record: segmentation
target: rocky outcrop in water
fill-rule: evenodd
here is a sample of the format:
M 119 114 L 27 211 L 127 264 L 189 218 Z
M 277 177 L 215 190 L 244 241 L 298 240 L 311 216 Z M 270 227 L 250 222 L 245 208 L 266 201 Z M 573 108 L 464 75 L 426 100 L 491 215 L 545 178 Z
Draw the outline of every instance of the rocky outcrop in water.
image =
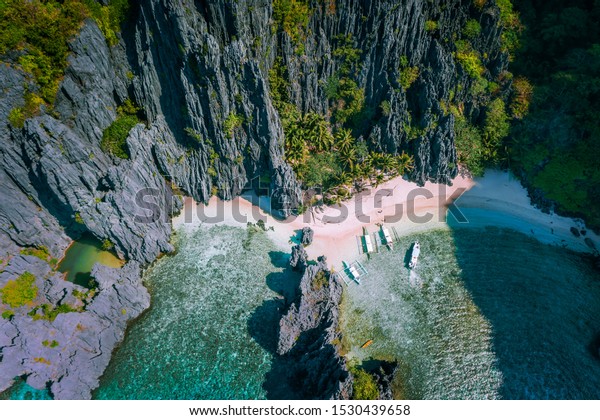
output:
M 378 388 L 379 392 L 379 400 L 390 400 L 394 399 L 394 396 L 392 386 L 392 382 L 394 381 L 394 377 L 398 374 L 398 363 L 394 362 L 387 362 L 383 361 L 377 369 L 371 372 L 377 383 Z
M 303 272 L 306 268 L 308 264 L 308 255 L 306 251 L 303 246 L 304 245 L 299 244 L 292 247 L 289 263 L 293 270 Z
M 308 246 L 313 242 L 314 232 L 310 227 L 303 227 L 301 233 L 301 242 L 303 246 Z
M 352 377 L 347 369 L 345 361 L 339 354 L 340 333 L 338 329 L 339 317 L 339 306 L 342 296 L 342 285 L 328 269 L 325 260 L 306 268 L 300 283 L 300 295 L 290 306 L 280 321 L 279 341 L 277 346 L 278 364 L 286 366 L 282 371 L 282 387 L 291 389 L 293 395 L 287 395 L 288 398 L 307 399 L 350 399 L 352 392 Z

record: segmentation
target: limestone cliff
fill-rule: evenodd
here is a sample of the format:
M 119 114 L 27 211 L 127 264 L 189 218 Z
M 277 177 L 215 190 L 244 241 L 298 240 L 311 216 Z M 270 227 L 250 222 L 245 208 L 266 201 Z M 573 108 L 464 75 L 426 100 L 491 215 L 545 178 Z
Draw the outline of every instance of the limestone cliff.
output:
M 306 267 L 300 283 L 300 292 L 297 298 L 289 307 L 281 319 L 277 352 L 278 356 L 275 363 L 280 366 L 280 390 L 287 390 L 288 394 L 280 396 L 289 399 L 349 399 L 352 395 L 352 376 L 347 368 L 345 359 L 340 356 L 339 308 L 342 297 L 342 285 L 336 275 L 330 272 L 324 258 L 318 264 Z
M 428 180 L 447 182 L 457 173 L 452 117 L 443 104 L 453 101 L 462 103 L 469 118 L 477 119 L 479 106 L 470 89 L 473 81 L 454 60 L 454 42 L 468 18 L 480 21 L 482 31 L 471 43 L 483 54 L 486 77 L 495 79 L 506 66 L 507 57 L 500 49 L 498 11 L 492 3 L 481 10 L 461 0 L 404 1 L 352 0 L 309 1 L 310 13 L 301 44 L 284 31 L 277 31 L 272 1 L 258 0 L 143 0 L 136 4 L 116 46 L 110 47 L 94 21 L 88 19 L 70 45 L 72 53 L 53 108 L 25 121 L 23 129 L 7 123 L 10 110 L 23 105 L 24 92 L 33 82 L 13 64 L 19 58 L 12 53 L 0 59 L 7 65 L 0 65 L 0 261 L 0 287 L 26 271 L 36 274 L 38 289 L 58 291 L 40 297 L 40 304 L 58 305 L 73 289 L 45 262 L 18 255 L 23 247 L 46 246 L 52 256 L 59 258 L 71 241 L 86 231 L 113 244 L 117 254 L 130 261 L 122 270 L 95 269 L 94 274 L 100 286 L 97 294 L 79 312 L 59 313 L 55 320 L 33 320 L 25 307 L 16 310 L 13 318 L 0 320 L 0 390 L 7 388 L 15 376 L 25 376 L 32 386 L 48 386 L 56 398 L 88 398 L 107 363 L 111 352 L 124 333 L 127 323 L 148 306 L 148 296 L 140 281 L 140 267 L 154 260 L 160 253 L 171 251 L 169 217 L 181 206 L 173 191 L 180 191 L 204 202 L 214 193 L 226 200 L 269 179 L 274 212 L 287 216 L 301 203 L 301 188 L 292 169 L 284 160 L 282 122 L 272 103 L 268 73 L 278 58 L 288 70 L 290 101 L 301 110 L 330 114 L 332 105 L 325 88 L 344 63 L 334 52 L 342 38 L 350 39 L 360 54 L 356 83 L 364 92 L 365 109 L 372 110 L 358 132 L 371 149 L 392 153 L 406 151 L 416 159 L 411 177 L 420 184 Z M 104 130 L 117 118 L 117 108 L 129 98 L 141 107 L 145 122 L 132 129 L 126 141 L 131 159 L 120 159 L 102 151 L 100 144 Z M 35 334 L 58 334 L 65 345 L 50 349 L 33 343 Z M 418 69 L 418 76 L 408 87 L 399 85 L 400 62 Z M 425 29 L 426 21 L 436 21 L 436 30 Z M 228 124 L 233 116 L 238 123 Z

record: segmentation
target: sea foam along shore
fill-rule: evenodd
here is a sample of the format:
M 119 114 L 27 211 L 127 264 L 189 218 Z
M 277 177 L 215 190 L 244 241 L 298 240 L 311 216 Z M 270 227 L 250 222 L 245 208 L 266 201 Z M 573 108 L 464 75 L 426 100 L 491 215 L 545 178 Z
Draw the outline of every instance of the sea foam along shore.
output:
M 307 248 L 309 258 L 314 260 L 321 255 L 327 256 L 330 265 L 340 269 L 342 260 L 353 260 L 360 254 L 360 246 L 356 236 L 362 235 L 363 227 L 373 232 L 379 229 L 377 225 L 381 223 L 394 228 L 399 236 L 439 228 L 448 228 L 448 222 L 452 227 L 476 228 L 495 226 L 511 229 L 534 236 L 540 241 L 566 247 L 581 252 L 592 251 L 584 242 L 585 237 L 575 237 L 570 231 L 571 227 L 586 229 L 582 222 L 552 214 L 546 214 L 531 205 L 526 191 L 510 173 L 490 169 L 483 177 L 474 179 L 460 175 L 455 178 L 452 186 L 427 182 L 422 188 L 400 177 L 392 179 L 376 187 L 371 188 L 338 205 L 312 209 L 302 215 L 281 220 L 277 219 L 268 213 L 269 205 L 268 198 L 246 195 L 230 201 L 224 201 L 214 197 L 206 204 L 197 203 L 187 196 L 183 211 L 173 219 L 173 228 L 195 229 L 200 226 L 209 227 L 213 224 L 245 227 L 247 223 L 262 220 L 274 230 L 268 232 L 274 242 L 283 249 L 288 249 L 302 227 L 308 226 L 314 230 L 314 243 Z M 447 220 L 448 206 L 454 202 L 457 210 L 466 217 L 467 221 Z M 600 237 L 589 230 L 586 235 L 596 243 L 600 243 Z

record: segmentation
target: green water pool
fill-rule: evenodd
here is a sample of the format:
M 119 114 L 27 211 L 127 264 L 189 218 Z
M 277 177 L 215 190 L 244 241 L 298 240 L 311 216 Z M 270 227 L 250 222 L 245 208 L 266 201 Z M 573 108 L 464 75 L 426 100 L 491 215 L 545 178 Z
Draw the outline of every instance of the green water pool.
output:
M 67 250 L 63 259 L 59 263 L 57 270 L 66 274 L 65 279 L 84 287 L 90 287 L 90 281 L 93 281 L 91 274 L 91 270 L 95 263 L 99 263 L 110 267 L 117 268 L 123 266 L 123 261 L 118 258 L 114 253 L 102 249 L 100 241 L 89 235 L 84 235 L 83 237 L 75 241 Z

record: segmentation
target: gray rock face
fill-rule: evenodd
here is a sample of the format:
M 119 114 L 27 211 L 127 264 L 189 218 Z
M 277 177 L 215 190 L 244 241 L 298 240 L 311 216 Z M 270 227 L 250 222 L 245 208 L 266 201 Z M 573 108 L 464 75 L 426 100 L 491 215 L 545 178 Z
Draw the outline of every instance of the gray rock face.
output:
M 234 3 L 219 1 L 198 4 L 175 1 L 141 3 L 139 16 L 129 36 L 129 52 L 136 75 L 133 84 L 136 100 L 146 110 L 149 120 L 162 116 L 183 150 L 189 151 L 182 165 L 164 165 L 162 169 L 175 181 L 180 188 L 200 201 L 206 201 L 215 189 L 220 197 L 231 200 L 254 178 L 265 175 L 271 179 L 272 208 L 279 216 L 286 217 L 301 202 L 301 192 L 292 169 L 283 159 L 283 132 L 279 118 L 272 105 L 268 88 L 268 57 L 263 50 L 274 41 L 270 26 L 271 9 L 256 1 Z M 265 40 L 262 53 L 251 47 L 255 39 Z M 227 124 L 235 118 L 239 123 L 228 129 Z
M 305 399 L 350 399 L 352 392 L 352 377 L 347 369 L 345 361 L 339 353 L 340 334 L 338 330 L 339 316 L 339 306 L 342 296 L 342 286 L 332 273 L 328 271 L 325 262 L 318 265 L 307 267 L 301 280 L 300 287 L 301 292 L 297 300 L 292 303 L 287 312 L 281 319 L 277 352 L 280 356 L 279 363 L 286 365 L 285 376 L 281 380 L 293 385 L 288 385 L 295 393 L 294 398 Z
M 150 296 L 141 283 L 138 263 L 130 262 L 121 269 L 112 269 L 98 264 L 94 267 L 93 274 L 100 284 L 95 295 L 87 297 L 76 297 L 76 293 L 86 293 L 85 289 L 64 280 L 61 275 L 52 272 L 47 264 L 35 257 L 19 256 L 13 258 L 0 277 L 0 288 L 26 270 L 35 275 L 38 294 L 35 304 L 38 309 L 36 313 L 41 315 L 44 311 L 38 307 L 44 304 L 54 308 L 60 305 L 68 305 L 76 311 L 57 314 L 55 319 L 38 319 L 26 313 L 31 309 L 25 307 L 17 308 L 12 319 L 0 319 L 0 391 L 9 387 L 15 377 L 26 376 L 28 384 L 39 389 L 48 388 L 56 399 L 86 399 L 91 397 L 91 391 L 98 386 L 98 379 L 108 365 L 113 348 L 122 340 L 127 323 L 138 316 L 149 306 Z
M 292 249 L 289 263 L 292 268 L 296 271 L 303 272 L 307 266 L 308 262 L 308 255 L 304 247 L 300 244 L 301 245 L 296 245 L 292 247 Z
M 123 46 L 110 50 L 95 23 L 88 22 L 73 42 L 70 63 L 59 91 L 53 116 L 46 114 L 27 120 L 22 130 L 5 124 L 10 109 L 22 105 L 24 76 L 12 67 L 0 66 L 0 117 L 3 122 L 0 126 L 0 193 L 4 196 L 0 203 L 0 238 L 3 244 L 0 259 L 10 261 L 0 276 L 0 287 L 26 271 L 35 275 L 39 292 L 36 314 L 43 315 L 41 304 L 53 308 L 66 303 L 78 311 L 58 314 L 55 319 L 34 319 L 27 307 L 15 308 L 13 318 L 0 320 L 0 390 L 7 389 L 16 376 L 26 376 L 28 383 L 37 388 L 49 388 L 55 398 L 89 398 L 109 360 L 113 349 L 122 338 L 128 321 L 138 316 L 149 304 L 149 296 L 140 279 L 140 263 L 152 262 L 159 253 L 172 250 L 170 216 L 181 205 L 172 196 L 171 186 L 162 175 L 155 153 L 182 153 L 161 117 L 148 127 L 140 125 L 131 132 L 128 141 L 132 159 L 124 161 L 107 156 L 99 147 L 102 131 L 114 120 L 117 101 L 127 97 L 126 76 L 127 64 Z M 100 285 L 95 296 L 86 303 L 73 296 L 73 292 L 86 292 L 52 271 L 48 264 L 34 257 L 19 256 L 20 249 L 25 246 L 46 246 L 53 257 L 60 257 L 73 239 L 87 230 L 100 239 L 110 239 L 119 254 L 131 261 L 120 270 L 97 266 L 92 274 Z M 52 346 L 42 344 L 55 340 L 59 344 Z M 164 139 L 164 144 L 155 145 L 158 137 Z M 3 312 L 8 306 L 0 304 Z
M 301 242 L 303 246 L 307 246 L 311 244 L 313 240 L 314 232 L 310 227 L 304 227 L 301 232 Z
M 132 21 L 125 25 L 121 43 L 110 49 L 97 25 L 90 19 L 71 43 L 72 53 L 52 111 L 27 120 L 23 128 L 15 128 L 6 122 L 11 109 L 22 106 L 25 88 L 36 90 L 15 66 L 0 66 L 0 260 L 10 261 L 2 282 L 28 271 L 36 274 L 39 289 L 46 291 L 41 302 L 54 305 L 75 289 L 38 260 L 18 256 L 22 246 L 46 246 L 53 257 L 60 257 L 73 239 L 86 232 L 113 243 L 117 253 L 131 262 L 120 270 L 95 269 L 94 274 L 100 286 L 99 293 L 79 311 L 58 315 L 54 321 L 36 320 L 19 309 L 11 320 L 0 320 L 0 389 L 5 389 L 16 375 L 26 375 L 33 387 L 49 386 L 56 398 L 88 398 L 128 322 L 147 306 L 147 293 L 139 283 L 140 267 L 172 249 L 170 217 L 182 205 L 172 192 L 179 190 L 203 202 L 215 194 L 229 200 L 248 186 L 269 180 L 272 208 L 277 215 L 287 217 L 301 204 L 302 194 L 296 175 L 284 160 L 282 124 L 269 95 L 268 72 L 279 55 L 291 80 L 289 97 L 303 111 L 332 112 L 333 102 L 327 97 L 326 86 L 339 71 L 343 60 L 334 52 L 343 36 L 351 35 L 354 48 L 360 49 L 360 66 L 354 80 L 364 91 L 367 124 L 355 130 L 373 150 L 410 153 L 416 158 L 412 178 L 420 183 L 430 180 L 447 182 L 455 175 L 454 118 L 441 104 L 453 98 L 473 120 L 481 113 L 468 77 L 454 62 L 452 40 L 469 18 L 478 18 L 483 31 L 471 44 L 485 55 L 486 74 L 493 79 L 506 68 L 507 57 L 500 52 L 497 7 L 490 6 L 481 12 L 461 1 L 343 1 L 332 14 L 324 2 L 311 2 L 311 13 L 301 52 L 287 34 L 274 33 L 272 5 L 258 0 L 197 2 L 173 0 L 148 0 L 137 5 Z M 313 383 L 320 378 L 308 376 L 320 395 L 349 396 L 344 368 L 332 343 L 334 332 L 328 333 L 302 346 L 308 351 L 300 356 L 283 344 L 290 358 L 331 373 L 333 382 Z M 126 142 L 132 158 L 124 160 L 105 154 L 100 147 L 103 132 L 117 117 L 117 108 L 129 97 L 141 107 L 146 120 L 131 131 Z M 306 324 L 326 332 L 337 321 L 335 281 L 329 280 L 328 291 L 310 294 L 330 302 L 321 307 L 315 319 L 297 305 L 284 331 L 305 334 Z M 402 56 L 419 69 L 419 77 L 407 90 L 398 85 L 399 63 Z M 41 349 L 36 336 L 52 333 L 62 345 Z M 295 263 L 302 271 L 306 265 L 306 254 L 298 247 Z M 426 19 L 437 20 L 440 29 L 430 34 L 423 27 Z M 419 136 L 409 136 L 408 126 L 418 128 Z M 315 268 L 308 267 L 306 276 L 316 276 Z M 389 103 L 389 112 L 381 112 L 383 102 Z

